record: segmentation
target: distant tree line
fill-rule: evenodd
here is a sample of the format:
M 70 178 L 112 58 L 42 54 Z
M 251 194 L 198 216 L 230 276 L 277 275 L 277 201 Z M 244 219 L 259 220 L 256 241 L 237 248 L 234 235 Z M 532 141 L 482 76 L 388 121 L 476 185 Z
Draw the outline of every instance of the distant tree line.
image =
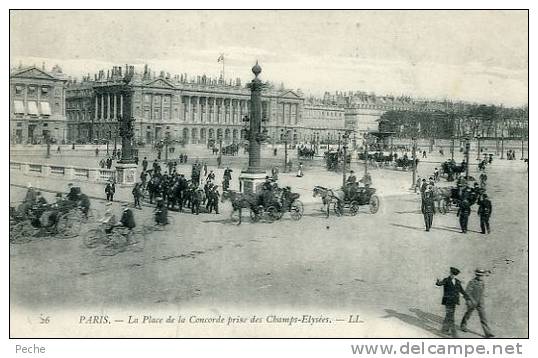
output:
M 465 107 L 451 108 L 446 111 L 396 110 L 391 110 L 384 113 L 379 120 L 379 131 L 394 132 L 397 137 L 437 138 L 448 139 L 452 137 L 461 138 L 467 136 L 473 138 L 477 136 L 493 138 L 528 138 L 528 106 L 517 108 L 507 108 L 491 105 L 466 105 Z

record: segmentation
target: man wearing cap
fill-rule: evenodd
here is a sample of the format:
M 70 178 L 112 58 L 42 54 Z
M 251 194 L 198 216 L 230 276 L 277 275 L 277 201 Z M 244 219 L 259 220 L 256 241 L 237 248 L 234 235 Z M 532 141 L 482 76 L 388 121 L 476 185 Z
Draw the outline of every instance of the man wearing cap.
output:
M 120 221 L 121 225 L 129 229 L 132 229 L 136 227 L 135 218 L 134 220 L 134 215 L 131 209 L 129 208 L 127 203 L 123 203 L 125 204 L 122 204 L 123 208 L 122 217 L 121 215 Z
M 485 313 L 484 298 L 485 287 L 483 277 L 489 272 L 481 269 L 475 269 L 475 276 L 468 284 L 466 288 L 466 292 L 468 296 L 467 303 L 467 310 L 461 322 L 461 330 L 465 332 L 467 331 L 467 322 L 475 309 L 477 310 L 484 333 L 486 338 L 493 338 L 494 336 L 489 328 Z
M 433 221 L 433 217 L 435 213 L 435 204 L 434 197 L 431 184 L 426 189 L 422 196 L 422 205 L 421 209 L 424 219 L 426 230 L 428 232 L 430 231 Z
M 349 177 L 348 177 L 346 182 L 348 183 L 346 184 L 352 184 L 356 183 L 357 180 L 353 170 L 351 170 L 350 173 Z
M 168 224 L 167 213 L 167 207 L 161 197 L 158 197 L 156 200 L 157 203 L 154 212 L 155 210 L 155 219 L 156 223 L 162 225 L 166 225 Z
M 455 313 L 456 305 L 459 305 L 460 297 L 461 293 L 467 301 L 469 299 L 468 295 L 463 288 L 461 283 L 462 282 L 455 277 L 460 273 L 460 270 L 454 267 L 450 267 L 450 275 L 442 280 L 437 279 L 436 284 L 438 286 L 443 286 L 443 294 L 442 303 L 445 307 L 446 312 L 444 322 L 443 320 L 442 333 L 450 334 L 454 337 L 457 337 L 455 322 Z
M 471 210 L 471 208 L 469 202 L 467 198 L 465 198 L 465 199 L 461 201 L 457 214 L 459 218 L 460 227 L 462 233 L 466 233 L 467 232 L 468 220 Z
M 480 222 L 481 232 L 483 234 L 489 234 L 490 232 L 489 218 L 490 218 L 492 211 L 492 206 L 491 202 L 488 197 L 488 195 L 484 193 L 481 200 L 479 201 L 478 214 L 480 218 Z

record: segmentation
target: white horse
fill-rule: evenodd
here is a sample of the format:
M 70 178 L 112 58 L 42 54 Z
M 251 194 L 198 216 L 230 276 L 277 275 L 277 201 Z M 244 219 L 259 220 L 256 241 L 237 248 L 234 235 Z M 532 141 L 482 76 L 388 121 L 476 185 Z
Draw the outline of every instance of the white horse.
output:
M 332 189 L 320 186 L 315 186 L 313 190 L 313 197 L 321 196 L 323 207 L 322 205 L 321 211 L 326 213 L 327 218 L 329 216 L 330 208 L 331 203 L 337 202 L 342 203 L 344 202 L 345 192 L 341 189 Z

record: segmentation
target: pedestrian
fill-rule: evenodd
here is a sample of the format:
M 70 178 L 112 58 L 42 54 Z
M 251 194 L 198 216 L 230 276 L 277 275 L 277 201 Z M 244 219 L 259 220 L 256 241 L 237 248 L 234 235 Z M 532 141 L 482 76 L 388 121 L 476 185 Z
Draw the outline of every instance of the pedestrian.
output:
M 113 201 L 113 197 L 115 192 L 115 186 L 113 182 L 108 182 L 105 188 L 106 200 L 109 201 Z
M 425 150 L 424 150 L 422 154 L 422 158 L 427 158 L 427 154 Z
M 204 177 L 208 176 L 207 175 L 207 171 L 208 171 L 207 167 L 207 163 L 204 162 L 203 167 L 204 173 Z
M 481 200 L 479 201 L 478 214 L 480 218 L 480 223 L 481 233 L 484 234 L 489 234 L 490 232 L 490 227 L 489 220 L 492 213 L 492 207 L 491 202 L 488 198 L 487 194 L 484 193 Z
M 140 198 L 142 194 L 141 191 L 141 185 L 140 183 L 136 183 L 132 191 L 133 196 L 134 200 L 134 208 L 136 208 L 141 209 Z
M 495 337 L 490 328 L 487 321 L 484 302 L 485 292 L 485 286 L 483 278 L 488 272 L 481 269 L 475 269 L 475 276 L 468 284 L 465 291 L 468 296 L 467 300 L 467 310 L 462 319 L 460 327 L 462 331 L 467 332 L 467 323 L 474 310 L 477 310 L 484 334 L 486 338 L 491 338 Z
M 460 280 L 455 277 L 460 273 L 460 270 L 454 267 L 450 267 L 450 275 L 442 280 L 436 279 L 436 286 L 443 286 L 443 295 L 441 304 L 445 306 L 445 316 L 442 327 L 442 332 L 446 334 L 451 334 L 453 338 L 457 338 L 457 334 L 455 322 L 455 313 L 456 305 L 459 305 L 460 299 L 460 294 L 462 294 L 467 301 L 468 297 L 469 297 L 463 288 Z
M 421 182 L 420 190 L 421 196 L 424 196 L 424 192 L 425 192 L 428 186 L 428 185 L 425 178 L 423 179 L 422 180 L 422 184 Z
M 422 205 L 421 210 L 424 217 L 425 226 L 428 233 L 432 226 L 433 221 L 433 217 L 435 213 L 435 204 L 434 197 L 431 184 L 428 186 L 424 193 L 422 197 Z
M 148 166 L 148 162 L 147 157 L 144 157 L 143 161 L 142 162 L 143 172 L 145 172 L 146 171 Z
M 57 148 L 57 153 L 61 153 L 61 149 L 59 145 Z
M 460 227 L 461 229 L 461 233 L 465 233 L 467 232 L 468 220 L 471 210 L 469 202 L 467 198 L 464 198 L 461 202 L 458 210 L 457 215 L 459 218 Z
M 303 167 L 302 162 L 299 162 L 297 175 L 295 176 L 299 177 L 303 177 L 304 173 L 303 172 Z
M 439 172 L 438 168 L 436 167 L 434 170 L 434 178 L 435 182 L 436 182 L 440 181 Z
M 99 149 L 100 148 L 96 147 L 95 152 L 95 156 L 98 157 L 99 155 Z

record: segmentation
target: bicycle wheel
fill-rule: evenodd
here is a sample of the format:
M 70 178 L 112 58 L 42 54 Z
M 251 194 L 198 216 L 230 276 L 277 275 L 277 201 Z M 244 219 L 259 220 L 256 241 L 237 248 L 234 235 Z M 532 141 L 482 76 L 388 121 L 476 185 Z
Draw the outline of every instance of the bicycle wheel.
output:
M 64 238 L 71 238 L 77 236 L 80 232 L 81 222 L 81 218 L 77 211 L 72 210 L 60 216 L 57 223 L 56 228 L 59 235 Z
M 302 218 L 304 211 L 304 206 L 302 202 L 298 200 L 294 200 L 291 205 L 290 210 L 291 218 L 294 220 L 299 220 Z
M 103 230 L 99 229 L 91 229 L 85 233 L 83 237 L 83 244 L 88 248 L 94 248 L 98 246 L 100 244 L 105 242 L 106 236 L 105 232 Z

